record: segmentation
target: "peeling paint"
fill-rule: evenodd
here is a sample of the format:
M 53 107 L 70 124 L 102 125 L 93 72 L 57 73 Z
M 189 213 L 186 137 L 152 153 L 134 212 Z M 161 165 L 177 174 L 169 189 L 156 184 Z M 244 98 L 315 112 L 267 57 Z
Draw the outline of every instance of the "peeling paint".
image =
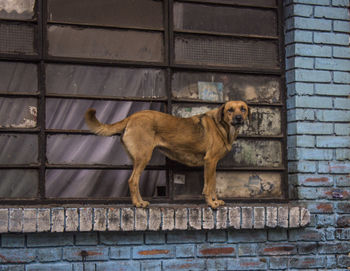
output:
M 170 251 L 168 250 L 155 249 L 153 250 L 149 250 L 139 251 L 138 254 L 143 255 L 154 255 L 169 254 Z
M 224 247 L 220 248 L 210 248 L 201 250 L 200 253 L 203 255 L 216 255 L 229 254 L 233 253 L 235 249 L 232 247 Z

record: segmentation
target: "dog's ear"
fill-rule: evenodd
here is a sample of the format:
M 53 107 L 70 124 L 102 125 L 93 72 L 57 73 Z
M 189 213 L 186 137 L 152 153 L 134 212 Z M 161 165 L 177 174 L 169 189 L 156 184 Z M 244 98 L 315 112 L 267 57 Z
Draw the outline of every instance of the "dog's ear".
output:
M 216 113 L 215 118 L 216 122 L 219 123 L 222 121 L 224 112 L 225 104 L 224 104 L 220 107 L 219 107 Z

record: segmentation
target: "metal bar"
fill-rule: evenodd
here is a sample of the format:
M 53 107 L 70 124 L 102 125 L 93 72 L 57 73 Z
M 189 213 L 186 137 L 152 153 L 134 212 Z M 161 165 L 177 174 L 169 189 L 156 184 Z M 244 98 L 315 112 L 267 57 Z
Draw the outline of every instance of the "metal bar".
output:
M 40 164 L 0 164 L 0 169 L 40 169 Z
M 225 102 L 209 101 L 201 100 L 197 100 L 189 98 L 173 98 L 173 102 L 182 103 L 202 104 L 213 104 L 220 105 L 224 103 Z M 252 102 L 248 102 L 248 105 L 251 106 L 257 106 L 276 107 L 282 107 L 285 105 L 281 103 L 276 103 L 270 104 L 270 103 Z
M 193 30 L 189 30 L 175 29 L 174 32 L 182 34 L 190 34 L 211 36 L 227 37 L 231 37 L 235 38 L 244 39 L 264 40 L 274 40 L 278 41 L 279 37 L 277 36 L 266 36 L 258 35 L 240 34 L 236 34 L 230 33 L 209 31 Z
M 178 0 L 176 1 L 180 2 L 199 3 L 213 5 L 220 5 L 236 7 L 243 7 L 259 9 L 276 9 L 277 7 L 278 6 L 259 5 L 259 6 L 255 4 L 250 4 L 250 1 L 241 1 L 238 3 L 234 3 L 234 1 L 230 0 L 186 0 Z
M 0 128 L 0 134 L 5 133 L 26 133 L 30 134 L 35 133 L 40 133 L 40 129 L 38 128 L 26 128 L 28 129 L 22 128 Z
M 46 94 L 45 97 L 50 98 L 71 99 L 77 99 L 98 100 L 104 100 L 125 101 L 130 101 L 151 102 L 166 102 L 168 99 L 165 97 L 153 98 L 133 97 L 128 97 L 108 96 L 92 96 L 88 95 L 70 94 Z
M 32 62 L 39 63 L 40 61 L 40 57 L 39 59 L 38 55 L 26 55 L 10 54 L 0 53 L 0 60 L 3 61 L 11 61 Z
M 32 98 L 39 97 L 40 95 L 40 93 L 33 93 L 17 92 L 0 92 L 0 97 L 5 97 L 22 98 L 20 97 L 27 98 Z
M 98 170 L 131 170 L 133 169 L 133 165 L 115 165 L 95 164 L 48 164 L 47 162 L 46 167 L 48 169 L 77 169 Z M 147 166 L 146 166 L 145 170 L 165 170 L 165 165 L 149 165 Z

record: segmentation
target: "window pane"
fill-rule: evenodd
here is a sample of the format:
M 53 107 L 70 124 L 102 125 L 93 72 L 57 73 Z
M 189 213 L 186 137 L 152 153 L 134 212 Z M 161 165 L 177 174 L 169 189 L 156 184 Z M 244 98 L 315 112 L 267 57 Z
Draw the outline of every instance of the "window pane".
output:
M 104 123 L 113 123 L 123 119 L 128 116 L 136 112 L 143 110 L 148 110 L 165 111 L 165 105 L 161 103 L 114 101 L 99 101 L 89 100 L 67 99 L 46 99 L 46 128 L 51 129 L 88 129 L 84 121 L 84 114 L 88 108 L 95 108 L 97 112 L 97 118 Z
M 116 30 L 112 30 L 84 28 L 51 25 L 48 29 L 48 33 L 49 47 L 48 51 L 50 55 L 54 56 L 84 58 L 137 61 L 158 62 L 163 62 L 163 37 L 161 33 L 136 31 Z
M 258 135 L 263 136 L 278 136 L 282 135 L 281 124 L 281 109 L 277 108 L 261 107 L 251 107 L 251 120 L 242 127 L 241 134 L 245 135 L 256 136 Z M 188 103 L 184 104 L 180 104 L 174 103 L 172 106 L 172 114 L 179 117 L 189 117 L 200 114 L 204 113 L 219 106 L 215 105 L 203 105 Z
M 179 35 L 175 37 L 175 63 L 206 65 L 215 65 L 237 67 L 272 68 L 279 68 L 278 57 L 278 47 L 276 42 L 270 41 L 261 41 L 223 37 L 208 37 L 184 35 Z
M 46 196 L 50 198 L 112 198 L 125 197 L 129 196 L 128 181 L 131 174 L 131 170 L 51 170 L 46 170 Z M 147 170 L 142 173 L 140 181 L 140 192 L 143 197 L 148 197 L 157 196 L 157 187 L 164 187 L 166 184 L 166 171 Z
M 213 90 L 221 94 L 216 97 L 220 97 L 215 101 L 220 102 L 231 100 L 244 100 L 248 102 L 276 103 L 280 102 L 280 84 L 279 77 L 253 75 L 243 75 L 219 73 L 197 73 L 191 72 L 189 73 L 179 72 L 172 75 L 172 95 L 176 98 L 182 98 L 198 100 L 213 100 L 211 96 L 204 95 L 205 87 L 203 87 L 203 82 L 210 84 L 212 84 L 211 90 Z
M 26 92 L 33 93 L 38 91 L 38 79 L 37 67 L 35 64 L 31 64 L 16 62 L 0 62 L 0 92 Z
M 50 135 L 47 139 L 47 158 L 49 163 L 54 164 L 94 164 L 117 165 L 132 165 L 132 161 L 127 154 L 121 142 L 119 136 L 107 137 L 88 135 Z M 148 163 L 151 165 L 165 165 L 165 157 L 156 151 L 154 151 L 151 161 Z
M 27 170 L 12 169 L 8 170 L 0 170 L 0 176 L 1 174 L 0 183 L 0 198 L 33 198 L 37 196 L 38 190 L 38 172 L 35 170 Z
M 165 80 L 164 71 L 157 69 L 144 69 L 130 68 L 108 67 L 85 66 L 79 65 L 61 65 L 49 64 L 46 68 L 46 85 L 48 93 L 77 94 L 103 96 L 130 97 L 147 97 L 151 98 L 158 97 L 166 97 L 165 86 Z
M 12 98 L 4 98 L 0 97 L 0 128 L 35 128 L 37 125 L 37 99 Z
M 216 32 L 234 34 L 245 34 L 258 35 L 275 36 L 277 33 L 277 20 L 275 10 L 268 10 L 247 8 L 196 4 L 188 3 L 174 3 L 174 23 L 175 29 L 182 30 L 188 30 L 201 31 Z
M 3 19 L 11 19 L 22 20 L 31 19 L 35 16 L 34 15 L 35 0 L 4 0 L 0 1 L 0 18 Z
M 38 159 L 38 138 L 36 135 L 10 134 L 0 134 L 0 150 L 1 148 L 0 157 L 0 164 L 26 164 L 37 163 Z
M 219 162 L 218 167 L 258 167 L 282 167 L 282 147 L 281 142 L 277 141 L 259 140 L 256 139 L 252 140 L 240 139 L 235 142 L 231 151 Z
M 163 28 L 163 16 L 162 1 L 144 0 L 131 1 L 119 0 L 73 0 L 48 0 L 48 17 L 50 22 L 62 22 L 95 25 L 127 27 Z
M 0 24 L 0 53 L 13 54 L 21 54 L 32 55 L 36 54 L 36 49 L 34 45 L 34 27 L 28 25 L 10 24 Z
M 239 172 L 217 171 L 216 175 L 216 189 L 218 197 L 223 198 L 242 198 L 251 199 L 253 196 L 255 199 L 268 198 L 282 198 L 281 181 L 281 173 L 265 172 Z M 180 172 L 174 172 L 173 177 L 175 188 L 175 199 L 184 199 L 190 197 L 198 197 L 202 196 L 202 192 L 204 179 L 203 171 Z

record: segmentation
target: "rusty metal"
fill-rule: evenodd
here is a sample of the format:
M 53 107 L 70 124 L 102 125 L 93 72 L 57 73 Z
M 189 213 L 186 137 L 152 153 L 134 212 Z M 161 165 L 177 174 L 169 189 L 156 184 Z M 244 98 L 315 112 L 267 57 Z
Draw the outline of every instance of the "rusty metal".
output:
M 39 193 L 37 199 L 0 199 L 0 204 L 83 204 L 128 203 L 129 199 L 124 197 L 116 199 L 106 198 L 81 198 L 75 199 L 47 198 L 45 194 L 45 178 L 47 169 L 61 169 L 116 170 L 130 170 L 132 165 L 124 165 L 52 164 L 47 163 L 47 135 L 64 134 L 71 134 L 86 135 L 91 133 L 85 130 L 63 129 L 49 129 L 45 127 L 46 102 L 48 98 L 128 101 L 161 102 L 165 104 L 167 113 L 171 113 L 178 103 L 216 106 L 223 103 L 216 101 L 207 101 L 185 98 L 177 98 L 172 96 L 172 85 L 173 75 L 177 72 L 212 72 L 245 75 L 260 75 L 273 76 L 280 79 L 280 100 L 273 102 L 250 101 L 248 105 L 258 108 L 264 107 L 281 112 L 281 133 L 263 134 L 245 133 L 239 136 L 239 140 L 248 141 L 275 142 L 281 145 L 281 160 L 279 164 L 274 166 L 266 165 L 264 167 L 255 165 L 222 164 L 218 166 L 218 174 L 232 172 L 247 174 L 258 172 L 262 174 L 278 174 L 281 178 L 281 188 L 282 194 L 274 197 L 257 198 L 253 200 L 268 202 L 284 201 L 288 195 L 286 147 L 286 110 L 285 103 L 286 95 L 284 69 L 283 10 L 282 1 L 248 0 L 180 0 L 176 2 L 206 5 L 214 7 L 218 6 L 231 8 L 254 9 L 276 13 L 277 19 L 276 25 L 277 35 L 264 35 L 244 33 L 229 33 L 216 31 L 185 29 L 174 29 L 173 0 L 165 0 L 162 5 L 163 15 L 162 19 L 163 26 L 149 26 L 112 23 L 105 22 L 99 23 L 88 21 L 72 22 L 54 18 L 48 21 L 48 2 L 44 0 L 37 0 L 34 19 L 0 19 L 0 23 L 30 26 L 35 29 L 35 38 L 34 55 L 28 55 L 16 53 L 0 53 L 0 60 L 25 62 L 37 64 L 38 68 L 39 93 L 11 92 L 0 92 L 0 97 L 9 97 L 38 98 L 38 114 L 37 128 L 0 128 L 0 134 L 37 134 L 39 138 L 39 159 L 38 164 L 0 164 L 0 169 L 28 169 L 39 170 Z M 156 68 L 164 70 L 165 74 L 165 85 L 167 97 L 148 98 L 136 97 L 123 97 L 88 95 L 48 94 L 46 88 L 45 71 L 47 63 L 94 65 L 94 66 Z M 159 62 L 154 61 L 109 59 L 48 56 L 48 26 L 79 27 L 92 29 L 121 30 L 133 30 L 160 33 L 163 37 L 163 59 Z M 194 37 L 201 37 L 250 40 L 276 43 L 278 48 L 277 57 L 278 67 L 268 66 L 264 67 L 221 65 L 215 63 L 209 64 L 175 63 L 175 34 Z M 166 197 L 152 198 L 152 202 L 196 202 L 204 200 L 201 195 L 176 195 L 176 189 L 172 178 L 175 172 L 202 172 L 202 168 L 188 168 L 168 160 L 165 166 L 151 165 L 145 169 L 152 170 L 167 170 L 166 191 Z M 257 181 L 252 179 L 250 183 L 252 193 L 259 193 Z M 247 197 L 236 196 L 225 201 L 248 201 Z M 128 19 L 127 13 L 124 19 Z M 102 21 L 106 18 L 100 17 Z

